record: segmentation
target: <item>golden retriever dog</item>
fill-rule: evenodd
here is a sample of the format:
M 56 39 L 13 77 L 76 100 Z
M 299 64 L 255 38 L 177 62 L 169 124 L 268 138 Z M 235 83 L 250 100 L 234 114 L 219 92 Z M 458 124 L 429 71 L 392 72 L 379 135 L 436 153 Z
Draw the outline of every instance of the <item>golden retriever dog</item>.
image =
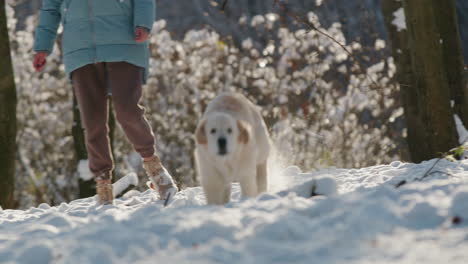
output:
M 231 185 L 232 181 L 239 181 L 244 197 L 254 197 L 260 193 L 267 191 L 267 163 L 270 150 L 270 139 L 266 126 L 258 108 L 243 95 L 235 93 L 222 93 L 209 103 L 205 112 L 197 127 L 195 134 L 196 138 L 196 144 L 195 157 L 197 170 L 208 204 L 223 204 L 230 201 Z

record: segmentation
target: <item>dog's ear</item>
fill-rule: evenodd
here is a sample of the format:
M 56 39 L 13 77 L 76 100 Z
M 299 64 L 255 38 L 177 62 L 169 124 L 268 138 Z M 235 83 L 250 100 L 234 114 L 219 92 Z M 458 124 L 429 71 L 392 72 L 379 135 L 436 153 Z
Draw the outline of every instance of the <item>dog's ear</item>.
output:
M 207 120 L 206 119 L 202 121 L 197 128 L 196 131 L 195 136 L 196 134 L 196 140 L 198 144 L 207 144 L 207 137 L 205 132 L 205 128 Z
M 237 120 L 237 124 L 239 132 L 238 141 L 241 143 L 247 144 L 249 142 L 250 136 L 250 125 L 243 121 L 239 120 Z

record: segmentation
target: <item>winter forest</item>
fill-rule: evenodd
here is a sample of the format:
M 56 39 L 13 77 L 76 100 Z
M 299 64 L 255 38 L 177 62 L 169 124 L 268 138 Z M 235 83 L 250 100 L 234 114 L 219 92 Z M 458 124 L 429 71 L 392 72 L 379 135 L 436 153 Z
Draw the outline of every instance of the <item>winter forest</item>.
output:
M 96 184 L 89 167 L 84 131 L 75 93 L 65 71 L 62 44 L 64 26 L 59 26 L 54 48 L 42 73 L 33 68 L 34 39 L 43 0 L 1 0 L 0 9 L 0 263 L 154 263 L 158 261 L 185 263 L 310 263 L 312 258 L 321 263 L 465 263 L 468 259 L 468 33 L 468 0 L 156 0 L 156 17 L 149 38 L 149 71 L 140 103 L 146 108 L 145 115 L 156 137 L 156 149 L 164 165 L 171 173 L 180 191 L 166 207 L 146 184 L 147 178 L 140 156 L 131 145 L 118 121 L 110 98 L 108 127 L 115 167 L 113 181 L 127 180 L 113 205 L 98 206 L 95 201 Z M 207 205 L 194 155 L 197 142 L 195 132 L 209 102 L 222 92 L 239 92 L 258 106 L 269 133 L 272 148 L 268 165 L 268 192 L 246 198 L 238 182 L 232 184 L 231 202 L 221 206 Z M 114 0 L 133 3 L 144 0 Z

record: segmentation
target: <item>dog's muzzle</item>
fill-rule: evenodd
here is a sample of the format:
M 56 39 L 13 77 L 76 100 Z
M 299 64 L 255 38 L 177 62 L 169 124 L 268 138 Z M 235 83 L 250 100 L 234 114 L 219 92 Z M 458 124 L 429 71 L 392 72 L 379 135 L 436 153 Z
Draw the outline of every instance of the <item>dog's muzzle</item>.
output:
M 227 142 L 226 138 L 219 138 L 217 144 L 218 142 L 218 147 L 219 151 L 218 154 L 221 155 L 226 155 L 227 153 Z

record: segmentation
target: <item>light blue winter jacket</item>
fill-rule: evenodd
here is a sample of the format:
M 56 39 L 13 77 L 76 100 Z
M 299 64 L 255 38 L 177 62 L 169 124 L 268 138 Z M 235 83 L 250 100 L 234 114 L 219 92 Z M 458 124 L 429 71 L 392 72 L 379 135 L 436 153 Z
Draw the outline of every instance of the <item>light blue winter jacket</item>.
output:
M 149 57 L 148 43 L 136 43 L 134 39 L 134 32 L 136 27 L 143 27 L 151 30 L 155 17 L 155 0 L 43 0 L 42 7 L 40 11 L 39 22 L 35 35 L 34 50 L 51 53 L 56 37 L 59 24 L 63 24 L 63 37 L 62 41 L 63 59 L 68 77 L 73 70 L 88 64 L 100 62 L 106 62 L 125 61 L 144 68 L 148 73 Z

